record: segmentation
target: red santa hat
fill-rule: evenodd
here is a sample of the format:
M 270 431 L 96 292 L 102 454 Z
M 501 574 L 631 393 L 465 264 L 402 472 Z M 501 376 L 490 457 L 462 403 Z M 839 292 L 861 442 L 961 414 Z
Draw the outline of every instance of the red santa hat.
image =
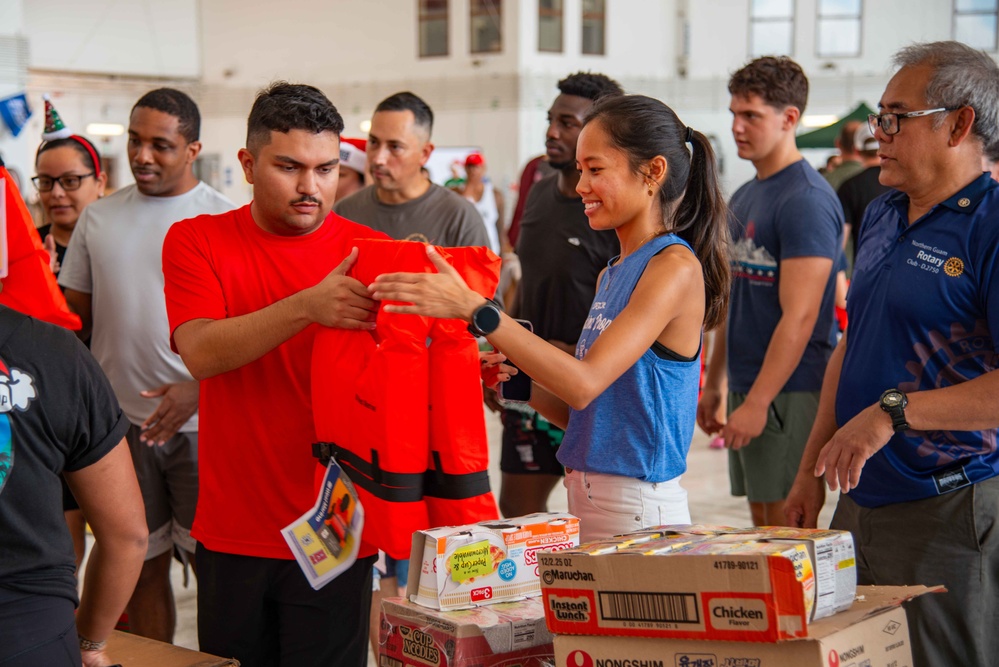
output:
M 341 137 L 340 142 L 340 164 L 349 168 L 363 175 L 366 171 L 367 164 L 366 153 L 366 140 Z

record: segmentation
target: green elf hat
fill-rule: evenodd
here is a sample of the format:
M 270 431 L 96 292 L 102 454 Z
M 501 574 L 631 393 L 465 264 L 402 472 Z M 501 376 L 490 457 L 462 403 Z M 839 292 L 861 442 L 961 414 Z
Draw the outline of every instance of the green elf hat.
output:
M 44 142 L 67 138 L 73 135 L 72 130 L 66 127 L 58 113 L 53 106 L 48 95 L 43 95 L 45 111 L 45 127 L 41 137 Z

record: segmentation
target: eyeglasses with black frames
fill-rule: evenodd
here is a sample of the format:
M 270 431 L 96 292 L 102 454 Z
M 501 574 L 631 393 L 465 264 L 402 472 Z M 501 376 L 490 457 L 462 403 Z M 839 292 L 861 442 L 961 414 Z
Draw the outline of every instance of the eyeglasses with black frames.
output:
M 90 173 L 81 175 L 68 174 L 55 178 L 47 176 L 35 176 L 30 179 L 39 192 L 49 192 L 53 190 L 55 184 L 58 183 L 64 191 L 72 191 L 77 190 L 81 187 L 83 179 L 96 176 L 94 171 Z
M 900 120 L 904 118 L 910 118 L 926 116 L 944 112 L 948 112 L 959 109 L 961 107 L 953 107 L 949 108 L 939 108 L 901 113 L 890 113 L 872 114 L 868 115 L 868 125 L 873 135 L 879 127 L 885 135 L 891 136 L 897 134 L 900 130 Z

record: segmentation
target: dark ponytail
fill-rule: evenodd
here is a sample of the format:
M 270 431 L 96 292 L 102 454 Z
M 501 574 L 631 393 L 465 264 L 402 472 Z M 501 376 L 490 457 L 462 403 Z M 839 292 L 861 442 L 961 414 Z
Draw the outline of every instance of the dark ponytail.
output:
M 692 247 L 702 267 L 705 289 L 704 327 L 711 330 L 725 321 L 730 292 L 730 281 L 728 211 L 718 181 L 716 161 L 709 141 L 702 133 L 689 130 L 669 107 L 655 99 L 639 95 L 625 95 L 605 98 L 595 103 L 587 115 L 585 123 L 598 122 L 607 133 L 613 145 L 625 153 L 634 172 L 642 175 L 642 168 L 658 155 L 667 161 L 667 178 L 659 190 L 659 203 L 666 232 L 676 234 Z M 689 152 L 686 146 L 688 138 L 693 147 Z
M 692 153 L 689 172 L 684 193 L 673 215 L 672 229 L 668 223 L 666 228 L 675 233 L 690 244 L 701 263 L 705 284 L 706 305 L 705 316 L 705 328 L 709 330 L 725 322 L 730 293 L 731 275 L 730 275 L 728 210 L 718 182 L 717 163 L 711 144 L 705 135 L 693 130 L 691 139 Z

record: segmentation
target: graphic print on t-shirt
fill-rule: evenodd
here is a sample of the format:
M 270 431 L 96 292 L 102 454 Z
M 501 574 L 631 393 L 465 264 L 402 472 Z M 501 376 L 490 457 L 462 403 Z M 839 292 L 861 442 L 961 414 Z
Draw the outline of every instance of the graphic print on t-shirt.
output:
M 34 386 L 34 380 L 31 375 L 15 368 L 9 369 L 6 363 L 0 358 L 0 493 L 2 493 L 8 475 L 13 466 L 13 450 L 9 417 L 5 414 L 15 409 L 25 411 L 32 400 L 37 397 L 37 392 Z
M 589 332 L 596 331 L 597 337 L 605 329 L 613 322 L 613 317 L 608 318 L 598 311 L 606 309 L 606 301 L 594 302 L 591 307 L 591 313 L 585 321 L 577 344 L 575 356 L 579 359 L 584 358 L 587 351 L 592 342 L 596 337 L 590 337 Z M 605 282 L 609 283 L 609 276 Z
M 777 268 L 777 261 L 765 247 L 756 245 L 754 240 L 755 224 L 751 221 L 746 228 L 746 236 L 732 245 L 731 257 L 733 277 L 747 279 L 754 285 L 772 285 L 776 282 Z
M 959 384 L 996 369 L 997 361 L 987 322 L 980 320 L 969 330 L 956 323 L 952 324 L 948 336 L 938 331 L 929 331 L 927 343 L 916 343 L 912 349 L 916 358 L 906 363 L 906 370 L 914 379 L 897 384 L 902 392 L 915 392 L 928 387 L 941 388 Z M 930 432 L 908 431 L 905 435 L 921 439 L 917 452 L 920 456 L 936 456 L 938 466 L 976 455 L 988 454 L 996 450 L 996 429 L 981 431 L 934 431 Z

